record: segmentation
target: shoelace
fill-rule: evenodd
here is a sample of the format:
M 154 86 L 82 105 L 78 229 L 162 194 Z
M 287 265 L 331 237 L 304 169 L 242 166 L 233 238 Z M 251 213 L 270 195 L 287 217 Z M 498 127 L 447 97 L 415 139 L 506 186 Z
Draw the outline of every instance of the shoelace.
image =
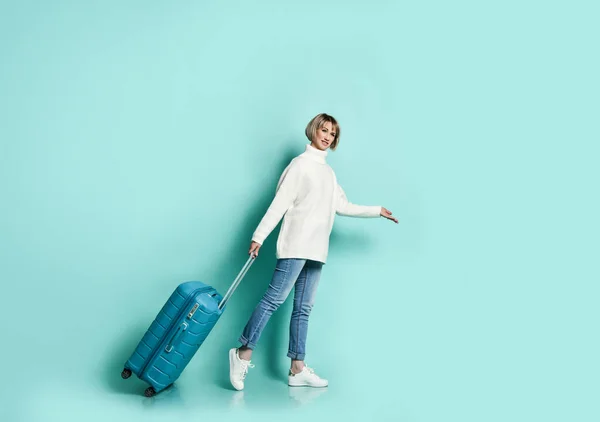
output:
M 315 374 L 315 370 L 312 368 L 305 365 L 304 368 L 312 375 L 318 378 L 320 378 L 319 376 Z M 291 374 L 293 375 L 297 375 L 299 374 L 294 374 L 290 371 Z
M 255 365 L 250 363 L 242 362 L 242 373 L 241 377 L 243 381 L 244 380 L 248 372 L 248 368 L 254 368 L 255 366 Z

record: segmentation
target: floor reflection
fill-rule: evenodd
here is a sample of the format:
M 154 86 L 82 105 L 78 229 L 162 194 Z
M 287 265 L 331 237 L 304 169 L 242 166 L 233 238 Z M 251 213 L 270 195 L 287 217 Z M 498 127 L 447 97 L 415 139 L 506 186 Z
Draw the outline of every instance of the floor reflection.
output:
M 321 388 L 307 387 L 288 387 L 288 391 L 289 397 L 293 400 L 295 404 L 300 405 L 304 405 L 312 402 L 325 393 L 328 389 L 328 387 Z
M 142 402 L 145 407 L 181 407 L 185 404 L 180 391 L 177 385 L 178 384 L 174 384 L 152 397 L 148 398 L 144 398 Z
M 245 407 L 245 404 L 244 391 L 237 391 L 233 393 L 229 402 L 229 407 L 232 408 L 241 408 Z

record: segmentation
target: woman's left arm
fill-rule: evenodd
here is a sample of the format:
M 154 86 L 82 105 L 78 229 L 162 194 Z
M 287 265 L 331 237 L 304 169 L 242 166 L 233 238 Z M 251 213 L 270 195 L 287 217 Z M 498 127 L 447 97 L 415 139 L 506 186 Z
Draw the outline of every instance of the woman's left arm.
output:
M 381 206 L 366 206 L 354 204 L 348 201 L 347 196 L 342 188 L 338 183 L 337 188 L 337 199 L 336 214 L 343 216 L 373 218 L 382 216 L 397 223 L 399 221 L 394 217 L 392 217 L 392 212 Z

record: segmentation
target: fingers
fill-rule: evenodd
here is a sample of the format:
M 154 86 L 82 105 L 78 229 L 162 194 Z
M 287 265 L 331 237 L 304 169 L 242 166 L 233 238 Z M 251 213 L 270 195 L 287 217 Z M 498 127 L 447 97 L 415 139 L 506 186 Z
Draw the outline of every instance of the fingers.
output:
M 251 245 L 249 252 L 250 256 L 251 255 L 253 254 L 256 258 L 258 256 L 259 250 L 261 246 L 261 245 L 255 242 L 252 242 Z
M 388 219 L 395 222 L 397 224 L 398 224 L 398 220 L 394 217 L 392 217 L 392 211 L 389 210 L 385 208 L 383 208 L 383 216 Z

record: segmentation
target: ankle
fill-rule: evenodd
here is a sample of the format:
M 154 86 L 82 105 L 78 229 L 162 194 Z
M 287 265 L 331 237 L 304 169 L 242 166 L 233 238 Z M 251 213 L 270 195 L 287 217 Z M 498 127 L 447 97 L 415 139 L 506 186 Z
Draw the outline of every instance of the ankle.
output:
M 246 347 L 242 347 L 238 348 L 238 357 L 241 359 L 249 361 L 251 360 L 252 353 L 252 349 L 250 349 Z
M 299 361 L 293 360 L 290 368 L 291 372 L 295 374 L 299 373 L 304 369 L 305 365 L 303 361 Z

